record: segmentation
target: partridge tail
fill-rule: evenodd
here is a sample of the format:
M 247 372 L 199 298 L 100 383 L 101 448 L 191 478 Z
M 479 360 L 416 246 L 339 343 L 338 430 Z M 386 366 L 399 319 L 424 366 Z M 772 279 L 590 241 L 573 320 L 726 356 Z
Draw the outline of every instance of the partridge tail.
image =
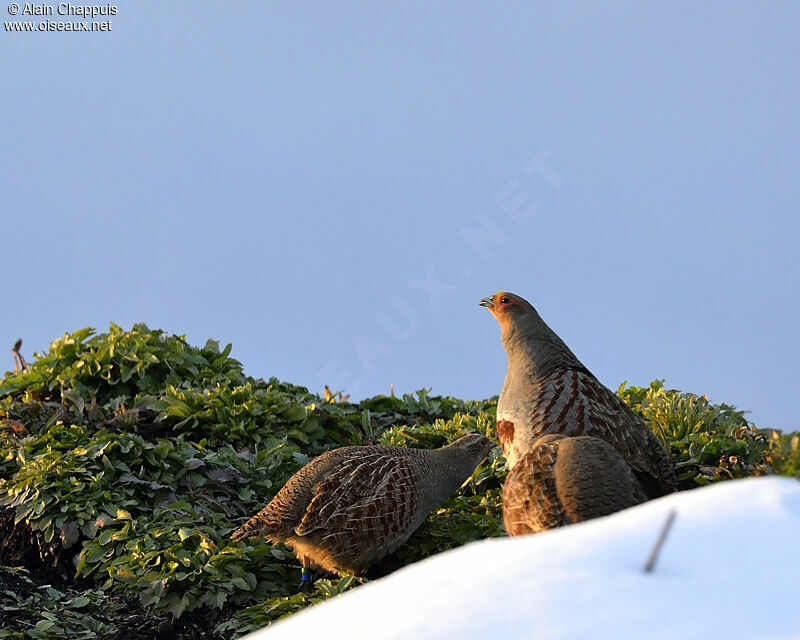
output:
M 234 541 L 239 541 L 246 538 L 262 536 L 267 537 L 271 535 L 274 531 L 274 525 L 268 521 L 267 514 L 259 513 L 254 516 L 244 524 L 230 534 L 230 538 Z

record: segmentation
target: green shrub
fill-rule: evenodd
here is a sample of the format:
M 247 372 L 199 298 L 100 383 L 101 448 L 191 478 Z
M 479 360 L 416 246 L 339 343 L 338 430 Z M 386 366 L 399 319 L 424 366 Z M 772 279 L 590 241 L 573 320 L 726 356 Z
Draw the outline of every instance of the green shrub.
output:
M 763 475 L 772 471 L 771 462 L 775 447 L 765 433 L 757 429 L 744 418 L 744 413 L 727 404 L 713 405 L 706 397 L 672 390 L 665 390 L 663 380 L 655 380 L 648 388 L 620 386 L 618 393 L 650 426 L 667 448 L 675 464 L 676 474 L 680 489 L 687 489 L 717 480 L 756 475 Z
M 213 341 L 198 349 L 186 340 L 139 324 L 127 332 L 114 325 L 100 335 L 87 328 L 57 340 L 22 373 L 7 373 L 0 383 L 0 562 L 20 561 L 28 566 L 34 581 L 20 570 L 2 569 L 0 575 L 18 586 L 17 592 L 0 589 L 0 621 L 17 615 L 18 624 L 4 626 L 0 638 L 112 637 L 123 627 L 128 637 L 152 637 L 155 628 L 178 637 L 234 637 L 361 584 L 367 578 L 317 580 L 313 595 L 299 594 L 300 566 L 289 550 L 254 539 L 231 543 L 228 534 L 269 501 L 290 476 L 314 456 L 335 447 L 370 443 L 429 448 L 439 447 L 471 431 L 493 436 L 496 399 L 469 402 L 428 393 L 369 397 L 359 403 L 337 402 L 334 393 L 321 397 L 295 385 L 245 376 L 239 363 Z M 770 473 L 800 475 L 800 442 L 797 434 L 759 431 L 731 406 L 710 404 L 706 397 L 666 390 L 660 380 L 645 388 L 620 386 L 619 395 L 647 421 L 671 453 L 682 489 L 729 478 Z M 498 446 L 468 481 L 429 518 L 401 549 L 370 572 L 376 576 L 466 542 L 503 535 L 501 494 L 507 466 Z M 37 589 L 35 581 L 64 586 Z

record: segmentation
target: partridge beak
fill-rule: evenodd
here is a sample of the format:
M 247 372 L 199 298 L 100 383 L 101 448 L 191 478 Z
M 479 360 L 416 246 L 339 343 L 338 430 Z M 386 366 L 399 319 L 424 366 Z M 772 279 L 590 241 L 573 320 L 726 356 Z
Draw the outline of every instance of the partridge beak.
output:
M 479 305 L 487 308 L 491 310 L 493 307 L 492 296 L 488 296 L 480 300 Z

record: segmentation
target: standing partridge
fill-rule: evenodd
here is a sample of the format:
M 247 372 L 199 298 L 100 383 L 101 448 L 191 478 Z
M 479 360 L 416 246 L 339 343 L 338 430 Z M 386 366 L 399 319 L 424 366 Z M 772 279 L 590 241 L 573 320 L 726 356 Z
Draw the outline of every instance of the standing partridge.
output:
M 373 564 L 399 548 L 423 522 L 430 512 L 457 489 L 467 479 L 493 446 L 491 441 L 479 434 L 470 434 L 440 449 L 428 450 L 388 446 L 352 446 L 332 450 L 312 460 L 293 476 L 265 508 L 230 535 L 234 541 L 253 536 L 264 536 L 273 543 L 282 542 L 291 547 L 300 560 L 307 580 L 309 565 L 316 565 L 328 571 L 362 573 Z
M 552 434 L 597 438 L 611 445 L 631 471 L 636 484 L 628 493 L 651 498 L 675 491 L 674 471 L 670 460 L 660 441 L 644 423 L 620 398 L 601 383 L 580 361 L 526 300 L 514 294 L 502 292 L 481 300 L 480 304 L 490 310 L 501 326 L 501 334 L 508 360 L 507 373 L 497 406 L 497 432 L 512 473 L 522 457 L 533 452 L 539 438 Z M 596 447 L 580 440 L 570 454 L 570 465 L 574 469 L 591 464 L 581 461 L 591 457 Z M 596 476 L 597 482 L 617 483 L 619 479 L 600 475 Z M 630 505 L 621 500 L 619 509 Z M 508 493 L 519 495 L 518 489 Z

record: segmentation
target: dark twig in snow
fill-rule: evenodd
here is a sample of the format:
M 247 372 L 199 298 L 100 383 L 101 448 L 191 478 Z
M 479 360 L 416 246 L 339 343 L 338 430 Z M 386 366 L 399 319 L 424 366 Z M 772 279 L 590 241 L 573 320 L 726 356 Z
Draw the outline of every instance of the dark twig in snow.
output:
M 671 510 L 665 523 L 651 551 L 644 569 L 644 573 L 651 573 L 657 560 L 659 553 L 668 534 L 676 516 L 676 510 Z

